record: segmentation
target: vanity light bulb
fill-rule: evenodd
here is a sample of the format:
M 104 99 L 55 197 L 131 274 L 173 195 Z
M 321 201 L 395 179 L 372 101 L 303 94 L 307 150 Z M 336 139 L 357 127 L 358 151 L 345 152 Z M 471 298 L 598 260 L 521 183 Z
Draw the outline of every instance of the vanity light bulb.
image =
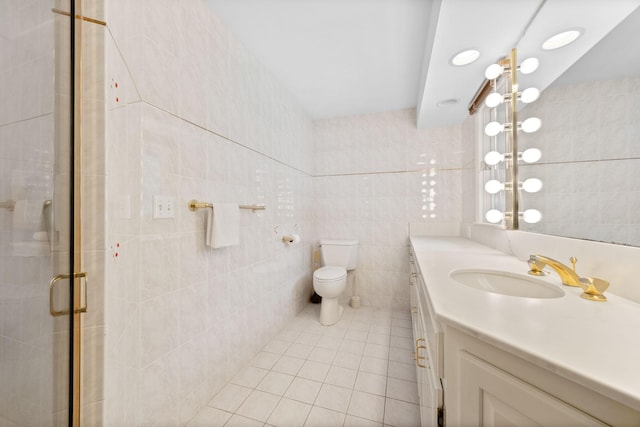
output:
M 541 159 L 541 152 L 539 149 L 533 148 L 529 148 L 522 153 L 522 160 L 526 163 L 534 163 Z
M 525 120 L 521 123 L 521 129 L 526 133 L 531 133 L 535 132 L 540 129 L 541 125 L 541 121 L 540 119 L 535 117 L 532 117 Z
M 523 220 L 527 223 L 538 223 L 541 219 L 542 217 L 541 212 L 535 209 L 527 209 L 529 210 L 525 210 L 522 214 Z
M 486 135 L 491 137 L 495 136 L 504 130 L 504 125 L 498 122 L 491 122 L 486 125 L 485 129 L 485 133 Z
M 531 57 L 524 60 L 521 64 L 519 68 L 520 72 L 523 74 L 529 74 L 533 72 L 538 68 L 539 64 L 539 60 L 535 57 Z
M 535 178 L 531 178 L 526 180 L 522 183 L 522 189 L 527 192 L 530 193 L 534 193 L 540 191 L 543 185 L 542 181 L 539 179 Z
M 485 191 L 490 194 L 495 194 L 499 192 L 505 188 L 504 184 L 503 184 L 497 180 L 489 180 L 485 185 Z
M 493 108 L 499 105 L 504 102 L 504 96 L 501 94 L 497 92 L 491 92 L 493 93 L 489 94 L 485 100 L 485 105 L 490 108 Z
M 494 209 L 492 209 L 487 212 L 485 216 L 486 220 L 490 223 L 494 223 L 494 224 L 502 221 L 504 216 L 502 212 L 498 210 Z
M 504 155 L 496 151 L 491 151 L 486 154 L 484 158 L 485 163 L 490 166 L 493 166 L 499 163 L 504 160 Z
M 533 87 L 531 87 L 526 89 L 521 93 L 520 98 L 521 101 L 526 104 L 536 101 L 539 97 L 540 93 L 538 89 Z
M 497 78 L 503 73 L 504 69 L 504 67 L 499 64 L 492 64 L 486 69 L 485 73 L 485 77 L 489 80 L 493 80 Z

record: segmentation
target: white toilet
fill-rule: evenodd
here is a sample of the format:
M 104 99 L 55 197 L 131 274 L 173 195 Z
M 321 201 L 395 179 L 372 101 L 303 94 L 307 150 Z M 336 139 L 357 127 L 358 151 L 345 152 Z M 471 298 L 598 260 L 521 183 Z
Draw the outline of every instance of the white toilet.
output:
M 346 287 L 347 281 L 347 271 L 354 270 L 357 264 L 358 248 L 358 241 L 354 240 L 320 240 L 320 251 L 322 267 L 316 270 L 313 275 L 313 286 L 316 293 L 322 297 L 319 322 L 326 326 L 335 324 L 339 319 L 344 309 L 339 303 L 338 299 Z

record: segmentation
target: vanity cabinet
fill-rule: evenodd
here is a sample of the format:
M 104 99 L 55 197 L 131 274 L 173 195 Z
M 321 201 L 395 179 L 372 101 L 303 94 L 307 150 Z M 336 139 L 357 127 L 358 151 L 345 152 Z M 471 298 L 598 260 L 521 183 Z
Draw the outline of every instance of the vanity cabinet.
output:
M 442 358 L 442 336 L 441 329 L 432 314 L 434 310 L 430 309 L 423 277 L 415 260 L 415 254 L 410 250 L 410 293 L 412 324 L 415 350 L 413 355 L 416 367 L 418 391 L 422 426 L 438 426 L 442 421 L 442 413 L 443 393 L 441 379 L 443 369 Z
M 557 426 L 640 426 L 640 411 L 588 386 L 589 382 L 573 375 L 570 369 L 562 369 L 527 351 L 514 349 L 497 341 L 474 327 L 445 319 L 436 322 L 436 313 L 428 289 L 439 284 L 424 281 L 435 280 L 428 271 L 422 272 L 412 247 L 410 254 L 410 290 L 416 365 L 422 426 L 446 425 L 455 426 L 513 426 L 534 425 Z M 513 318 L 516 323 L 523 319 Z M 611 363 L 605 359 L 601 363 Z

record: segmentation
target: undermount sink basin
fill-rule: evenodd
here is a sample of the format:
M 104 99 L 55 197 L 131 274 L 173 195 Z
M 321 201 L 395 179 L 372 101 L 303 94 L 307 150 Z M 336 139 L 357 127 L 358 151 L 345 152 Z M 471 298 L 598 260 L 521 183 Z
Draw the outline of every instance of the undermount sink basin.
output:
M 525 275 L 494 270 L 457 270 L 450 273 L 450 277 L 460 283 L 467 286 L 484 291 L 512 296 L 530 298 L 556 298 L 564 296 L 565 292 L 559 287 L 541 280 Z

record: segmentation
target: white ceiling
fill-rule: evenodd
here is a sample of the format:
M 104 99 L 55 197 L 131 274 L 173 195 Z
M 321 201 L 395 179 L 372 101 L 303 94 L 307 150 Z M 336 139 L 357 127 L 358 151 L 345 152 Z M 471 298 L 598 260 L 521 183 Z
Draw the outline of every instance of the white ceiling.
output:
M 482 82 L 485 68 L 509 53 L 512 47 L 518 46 L 519 57 L 536 56 L 541 59 L 540 69 L 529 81 L 543 90 L 638 6 L 640 0 L 362 0 L 208 0 L 215 12 L 238 38 L 297 99 L 310 116 L 316 119 L 410 108 L 417 108 L 417 127 L 442 127 L 459 123 L 465 119 L 469 102 Z M 575 26 L 585 29 L 583 36 L 570 47 L 550 52 L 541 51 L 539 46 L 548 36 Z M 448 62 L 455 53 L 470 48 L 481 50 L 481 58 L 470 66 L 454 67 Z M 445 108 L 436 107 L 437 102 L 455 98 L 459 103 Z

